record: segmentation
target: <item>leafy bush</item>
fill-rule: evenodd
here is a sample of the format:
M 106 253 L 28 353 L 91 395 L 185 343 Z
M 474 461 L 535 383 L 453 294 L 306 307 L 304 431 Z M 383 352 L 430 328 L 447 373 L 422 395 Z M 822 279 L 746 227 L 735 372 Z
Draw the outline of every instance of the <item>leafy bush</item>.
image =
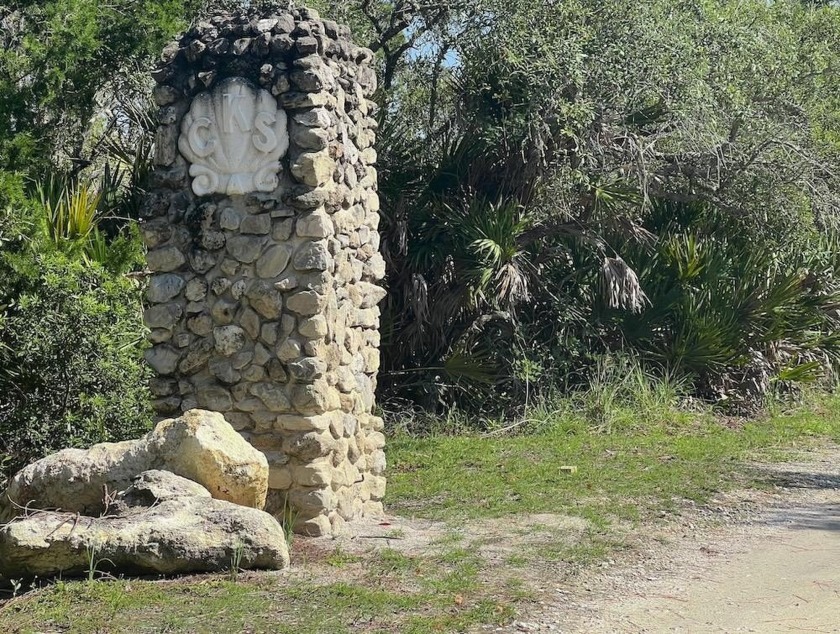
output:
M 114 131 L 125 128 L 125 105 L 148 93 L 148 84 L 138 80 L 138 70 L 159 54 L 167 39 L 186 26 L 202 2 L 198 0 L 29 0 L 0 4 L 0 38 L 4 44 L 0 62 L 0 120 L 10 123 L 0 127 L 0 168 L 25 171 L 34 176 L 44 169 L 71 166 L 76 173 L 96 160 L 104 148 L 98 141 Z
M 626 248 L 628 260 L 638 273 L 649 303 L 641 312 L 614 314 L 624 343 L 648 362 L 680 376 L 689 377 L 700 394 L 714 401 L 730 400 L 738 405 L 758 403 L 775 386 L 811 382 L 831 374 L 840 361 L 840 316 L 837 312 L 840 290 L 837 262 L 840 250 L 832 239 L 815 237 L 807 247 L 789 253 L 756 247 L 738 235 L 723 217 L 707 210 L 685 210 L 683 205 L 665 205 L 672 218 L 692 219 L 687 227 L 666 226 L 653 249 L 638 245 Z
M 112 273 L 101 265 L 46 248 L 27 236 L 20 243 L 7 244 L 0 254 L 0 455 L 10 455 L 8 470 L 16 469 L 33 459 L 65 447 L 135 437 L 146 429 L 150 420 L 147 390 L 147 371 L 142 362 L 145 332 L 142 320 L 139 284 L 125 275 Z

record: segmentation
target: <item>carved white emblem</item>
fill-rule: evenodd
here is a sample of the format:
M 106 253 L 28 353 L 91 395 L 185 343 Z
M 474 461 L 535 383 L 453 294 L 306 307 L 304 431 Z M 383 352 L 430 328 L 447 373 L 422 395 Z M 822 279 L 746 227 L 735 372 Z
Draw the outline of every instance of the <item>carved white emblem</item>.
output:
M 197 95 L 182 123 L 179 150 L 191 164 L 189 172 L 193 178 L 192 189 L 199 196 L 215 193 L 230 194 L 243 194 L 256 191 L 271 192 L 277 187 L 280 158 L 288 151 L 289 143 L 286 112 L 277 107 L 275 99 L 269 92 L 255 87 L 243 79 L 231 78 L 222 82 L 211 91 Z

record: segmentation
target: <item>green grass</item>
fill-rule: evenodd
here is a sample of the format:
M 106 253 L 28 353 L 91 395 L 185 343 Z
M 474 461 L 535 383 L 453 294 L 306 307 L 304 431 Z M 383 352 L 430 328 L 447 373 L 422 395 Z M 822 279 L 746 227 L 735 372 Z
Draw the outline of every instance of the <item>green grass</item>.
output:
M 412 634 L 467 631 L 483 624 L 508 623 L 522 603 L 535 599 L 527 580 L 535 565 L 548 566 L 558 582 L 574 568 L 599 563 L 627 546 L 618 527 L 653 523 L 682 510 L 687 499 L 701 503 L 717 492 L 736 486 L 762 486 L 761 475 L 745 466 L 754 459 L 783 459 L 793 449 L 840 439 L 840 397 L 827 397 L 807 407 L 747 423 L 718 420 L 709 415 L 675 411 L 658 399 L 628 404 L 611 396 L 588 401 L 600 413 L 595 432 L 590 412 L 580 404 L 533 411 L 527 434 L 484 437 L 477 435 L 414 437 L 401 433 L 389 440 L 389 509 L 392 513 L 442 520 L 448 527 L 422 556 L 387 548 L 353 553 L 324 544 L 314 556 L 305 539 L 293 542 L 292 558 L 300 570 L 286 575 L 242 573 L 235 582 L 218 575 L 175 580 L 62 581 L 0 605 L 0 628 L 8 632 L 265 632 L 305 634 L 359 632 Z M 521 521 L 534 512 L 584 517 L 582 533 L 570 541 L 561 528 L 539 521 Z M 479 548 L 530 539 L 542 539 L 525 549 L 504 551 L 495 564 L 483 559 Z M 494 525 L 496 535 L 471 536 L 465 527 Z M 564 466 L 577 466 L 575 474 L 560 470 Z M 396 542 L 407 535 L 395 530 Z
M 600 528 L 615 520 L 636 522 L 677 509 L 684 500 L 703 502 L 715 493 L 735 485 L 754 484 L 744 463 L 760 458 L 779 458 L 774 452 L 787 451 L 817 438 L 840 442 L 840 398 L 830 397 L 813 407 L 730 427 L 711 416 L 676 412 L 646 424 L 637 422 L 632 426 L 613 424 L 611 433 L 593 432 L 585 419 L 565 413 L 535 433 L 501 437 L 457 436 L 410 437 L 405 434 L 389 440 L 389 499 L 392 512 L 457 522 L 530 513 L 560 513 L 581 516 Z M 577 466 L 575 474 L 560 470 L 561 466 Z M 613 416 L 621 422 L 622 413 Z
M 468 554 L 456 552 L 440 557 L 410 557 L 394 551 L 386 550 L 366 558 L 364 565 L 346 580 L 324 583 L 298 582 L 280 575 L 242 574 L 237 583 L 216 575 L 181 581 L 114 580 L 110 581 L 61 581 L 7 603 L 0 611 L 0 626 L 11 633 L 56 630 L 73 633 L 105 632 L 264 632 L 298 634 L 371 632 L 382 633 L 401 632 L 414 633 L 462 631 L 478 623 L 500 623 L 509 621 L 513 613 L 509 600 L 483 596 L 477 590 L 478 562 Z M 329 565 L 344 567 L 356 563 L 356 559 L 340 554 L 326 558 Z

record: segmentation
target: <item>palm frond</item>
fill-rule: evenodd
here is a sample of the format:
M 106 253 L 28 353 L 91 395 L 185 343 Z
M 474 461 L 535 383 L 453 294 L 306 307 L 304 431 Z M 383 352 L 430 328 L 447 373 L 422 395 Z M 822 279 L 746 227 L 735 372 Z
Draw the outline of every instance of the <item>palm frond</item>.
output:
M 606 304 L 613 309 L 627 310 L 632 313 L 641 313 L 649 300 L 642 288 L 637 274 L 620 256 L 604 258 L 601 269 L 602 296 Z

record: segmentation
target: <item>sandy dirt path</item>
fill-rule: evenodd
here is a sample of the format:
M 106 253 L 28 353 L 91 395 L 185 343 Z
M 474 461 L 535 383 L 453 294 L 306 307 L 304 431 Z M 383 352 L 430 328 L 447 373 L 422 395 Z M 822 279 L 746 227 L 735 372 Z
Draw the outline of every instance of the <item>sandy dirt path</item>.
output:
M 633 596 L 604 607 L 603 615 L 581 631 L 672 632 L 840 632 L 840 503 L 829 509 L 814 507 L 801 509 L 794 517 L 784 513 L 778 519 L 782 524 L 760 527 L 752 535 L 735 537 L 732 545 L 720 544 L 730 552 L 710 557 L 703 565 L 690 562 L 658 582 L 647 585 Z
M 840 632 L 840 448 L 812 453 L 800 462 L 762 467 L 773 486 L 769 491 L 747 491 L 718 498 L 706 515 L 688 513 L 683 521 L 662 532 L 640 538 L 646 545 L 635 558 L 586 573 L 571 582 L 543 588 L 541 603 L 506 630 L 597 634 L 618 633 Z

